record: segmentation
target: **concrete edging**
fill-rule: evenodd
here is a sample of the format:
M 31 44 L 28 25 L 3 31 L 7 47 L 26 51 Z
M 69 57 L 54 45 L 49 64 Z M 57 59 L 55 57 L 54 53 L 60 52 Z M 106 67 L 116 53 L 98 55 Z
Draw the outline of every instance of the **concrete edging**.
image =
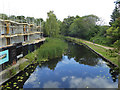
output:
M 106 58 L 96 51 L 92 49 L 92 48 L 85 44 L 81 42 L 76 43 L 78 42 L 73 42 L 76 40 L 70 40 L 70 41 L 75 43 L 79 45 L 80 44 L 81 44 L 86 47 L 99 56 L 107 62 L 109 62 L 112 66 L 117 67 L 119 66 L 115 64 Z M 68 40 L 68 39 L 67 38 L 67 40 Z

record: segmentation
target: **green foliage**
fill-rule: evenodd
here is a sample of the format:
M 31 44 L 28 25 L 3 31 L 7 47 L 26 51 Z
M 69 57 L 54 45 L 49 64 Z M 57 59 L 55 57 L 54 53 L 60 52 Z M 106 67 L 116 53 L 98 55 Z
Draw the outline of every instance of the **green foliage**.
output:
M 31 62 L 35 60 L 36 55 L 36 51 L 35 51 L 31 53 L 29 53 L 24 57 L 30 61 L 28 62 Z
M 92 43 L 94 39 L 95 43 L 101 44 L 104 45 L 111 46 L 111 42 L 110 42 L 109 38 L 105 38 L 107 37 L 107 33 L 106 30 L 110 27 L 106 26 L 96 26 L 97 31 L 95 32 L 93 37 L 90 38 L 90 40 Z
M 75 36 L 81 38 L 86 38 L 87 34 L 86 32 L 87 30 L 85 24 L 85 22 L 81 19 L 83 18 L 79 18 L 75 20 L 74 21 L 71 25 L 70 28 L 70 36 L 74 36 L 75 38 Z
M 110 25 L 111 25 L 115 22 L 118 17 L 120 17 L 120 15 L 117 5 L 116 5 L 114 10 L 113 11 L 112 16 L 111 14 L 111 19 L 112 19 L 110 23 Z
M 22 70 L 29 64 L 31 64 L 29 62 L 25 62 L 19 65 L 19 69 Z
M 45 24 L 45 31 L 46 29 L 45 34 L 51 37 L 57 37 L 55 36 L 59 35 L 60 31 L 59 24 L 57 21 L 55 14 L 54 15 L 53 11 L 51 11 L 47 13 L 48 15 L 48 17 Z
M 97 31 L 96 27 L 96 23 L 99 19 L 97 16 L 93 15 L 86 15 L 88 16 L 78 17 L 77 17 L 71 25 L 69 29 L 70 32 L 69 33 L 70 36 L 77 37 L 85 39 L 90 39 L 93 35 L 94 37 L 95 32 Z
M 81 43 L 85 44 L 94 50 L 98 53 L 102 55 L 103 56 L 117 65 L 118 65 L 118 55 L 115 50 L 109 50 L 105 48 L 95 45 L 91 43 L 89 43 L 84 40 L 70 37 L 66 37 L 67 40 L 80 44 Z
M 118 50 L 119 54 L 120 52 L 120 40 L 117 40 L 114 44 L 114 45 Z
M 7 20 L 8 18 L 9 17 L 5 14 L 0 14 L 0 19 Z
M 48 59 L 52 59 L 61 57 L 64 52 L 65 48 L 67 48 L 67 44 L 62 40 L 57 38 L 48 38 L 44 44 L 37 50 L 37 53 L 38 61 L 40 61 Z
M 92 37 L 90 40 L 92 43 L 94 39 L 94 42 L 98 44 L 107 45 L 108 47 L 109 43 L 109 39 L 108 39 L 104 37 L 98 36 L 94 36 L 96 37 Z
M 68 18 L 65 18 L 62 23 L 60 27 L 61 34 L 67 36 L 69 35 L 69 29 L 72 23 L 74 22 L 75 18 L 75 17 L 71 16 L 68 16 Z M 76 16 L 76 18 L 78 18 L 80 17 L 78 16 Z
M 114 22 L 113 27 L 112 25 L 109 29 L 105 30 L 107 31 L 107 37 L 111 42 L 111 43 L 115 45 L 114 43 L 118 41 L 116 40 L 120 40 L 120 20 L 119 22 L 120 19 L 120 18 L 118 19 Z

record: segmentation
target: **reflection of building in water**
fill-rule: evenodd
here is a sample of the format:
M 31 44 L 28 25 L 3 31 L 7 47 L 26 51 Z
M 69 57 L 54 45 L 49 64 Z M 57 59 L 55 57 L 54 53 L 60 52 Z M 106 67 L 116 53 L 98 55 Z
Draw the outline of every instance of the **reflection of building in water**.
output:
M 37 26 L 33 24 L 24 23 L 20 23 L 9 20 L 4 20 L 0 19 L 0 47 L 1 47 L 14 44 L 15 43 L 26 42 L 38 39 L 41 39 L 43 35 L 43 31 L 42 33 L 41 28 L 40 26 Z

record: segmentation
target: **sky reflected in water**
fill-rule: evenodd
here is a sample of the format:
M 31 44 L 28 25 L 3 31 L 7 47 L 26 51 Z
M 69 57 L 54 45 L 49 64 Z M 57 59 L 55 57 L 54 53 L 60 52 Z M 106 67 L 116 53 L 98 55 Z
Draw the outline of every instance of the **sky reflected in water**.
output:
M 46 65 L 46 64 L 41 67 L 37 66 L 36 70 L 31 75 L 29 78 L 24 84 L 23 88 L 117 88 L 118 86 L 118 82 L 117 75 L 116 75 L 114 70 L 113 70 L 108 66 L 107 66 L 105 61 L 104 61 L 100 58 L 98 56 L 87 58 L 87 60 L 94 60 L 98 62 L 96 64 L 92 63 L 94 64 L 90 65 L 90 61 L 84 64 L 83 61 L 85 58 L 81 56 L 79 54 L 79 56 L 75 56 L 70 58 L 70 56 L 68 55 L 64 55 L 60 61 L 59 59 L 57 64 L 53 65 L 55 68 L 51 69 L 50 66 Z M 88 50 L 87 52 L 93 54 L 93 53 Z M 77 58 L 80 60 L 75 60 L 75 58 Z M 79 59 L 78 57 L 80 56 L 81 57 Z M 79 50 L 78 47 L 77 49 Z M 83 47 L 82 45 L 81 47 Z M 51 60 L 50 62 L 52 62 Z M 113 73 L 115 74 L 112 74 Z

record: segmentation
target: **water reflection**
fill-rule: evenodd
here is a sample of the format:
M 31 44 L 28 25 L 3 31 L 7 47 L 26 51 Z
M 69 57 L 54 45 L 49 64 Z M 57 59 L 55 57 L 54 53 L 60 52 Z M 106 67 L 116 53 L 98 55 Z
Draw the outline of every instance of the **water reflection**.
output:
M 57 58 L 57 59 L 50 60 L 46 62 L 42 63 L 42 66 L 40 63 L 39 67 L 42 68 L 47 67 L 51 70 L 55 70 L 56 67 L 58 62 L 61 61 L 61 58 Z
M 77 61 L 75 62 L 80 62 L 78 63 L 83 64 L 93 66 L 97 65 L 98 61 L 99 63 L 98 56 L 97 55 L 93 53 L 89 50 L 84 47 L 85 46 L 80 46 L 73 43 L 74 44 L 69 44 L 69 48 L 66 54 L 70 60 L 70 58 L 75 58 L 73 59 Z
M 117 84 L 113 83 L 115 84 L 111 84 L 107 79 L 103 79 L 102 77 L 96 78 L 92 78 L 88 77 L 84 79 L 80 78 L 73 77 L 70 81 L 70 88 L 82 88 L 80 87 L 85 88 L 85 87 L 88 88 L 86 87 L 91 88 L 95 88 L 96 85 L 97 87 L 98 88 L 102 88 L 100 87 L 105 88 L 110 88 L 117 87 Z M 98 84 L 98 82 L 99 82 L 99 83 Z
M 114 81 L 113 83 L 111 75 L 109 72 L 110 68 L 106 66 L 106 68 L 103 64 L 104 67 L 100 66 L 95 66 L 95 67 L 87 65 L 80 64 L 73 59 L 74 58 L 69 59 L 68 56 L 63 56 L 61 62 L 59 62 L 54 70 L 50 70 L 50 68 L 46 66 L 46 68 L 44 65 L 44 68 L 37 67 L 35 71 L 30 77 L 24 85 L 24 88 L 35 88 L 39 87 L 40 88 L 89 88 L 117 88 L 118 82 L 117 78 L 115 83 Z M 31 78 L 33 78 L 38 78 L 35 80 Z M 35 87 L 35 84 L 37 84 L 37 86 Z M 35 81 L 30 81 L 33 80 Z
M 118 86 L 118 71 L 116 70 L 107 63 L 104 61 L 99 57 L 87 49 L 85 47 L 74 44 L 69 44 L 69 46 L 68 50 L 64 56 L 63 54 L 63 57 L 56 59 L 50 60 L 41 64 L 37 65 L 37 67 L 32 68 L 34 65 L 31 67 L 27 69 L 25 69 L 24 73 L 20 73 L 19 75 L 24 77 L 24 81 L 22 82 L 18 82 L 19 87 L 28 88 L 117 88 Z M 12 79 L 12 82 L 17 82 L 16 79 Z M 24 74 L 25 72 L 29 73 L 26 77 Z M 16 78 L 18 77 L 17 75 Z M 34 73 L 33 71 L 34 69 Z
M 104 61 L 99 57 L 87 49 L 85 47 L 74 44 L 69 44 L 69 46 L 68 50 L 64 56 L 60 59 L 60 58 L 55 60 L 51 60 L 42 64 L 43 65 L 38 66 L 35 71 L 30 77 L 24 85 L 23 87 L 26 88 L 32 88 L 37 84 L 36 88 L 37 87 L 42 88 L 117 88 L 118 86 L 118 72 L 111 67 L 110 66 L 109 64 Z M 36 78 L 36 80 L 32 79 L 32 78 Z M 30 80 L 34 80 L 35 81 L 32 81 Z

